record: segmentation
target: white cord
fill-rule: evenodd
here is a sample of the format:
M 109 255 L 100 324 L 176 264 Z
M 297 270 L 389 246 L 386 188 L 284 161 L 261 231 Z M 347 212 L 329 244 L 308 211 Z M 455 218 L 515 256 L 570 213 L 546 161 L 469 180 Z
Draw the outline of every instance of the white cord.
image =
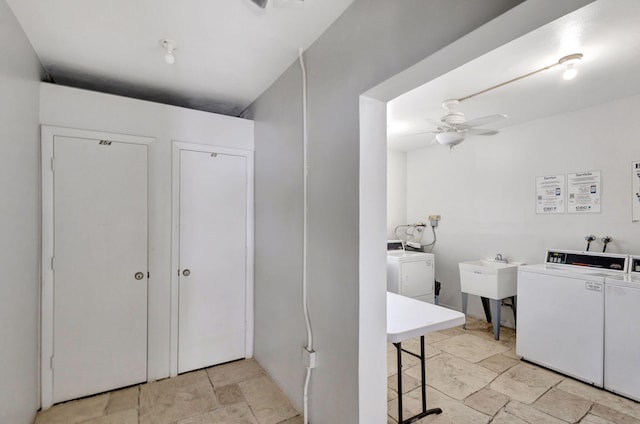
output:
M 308 367 L 306 369 L 306 374 L 304 386 L 303 397 L 303 410 L 304 424 L 308 424 L 309 419 L 308 414 L 308 387 L 311 375 L 312 369 Z
M 310 320 L 307 302 L 307 229 L 308 225 L 307 221 L 308 213 L 308 167 L 307 148 L 308 144 L 307 125 L 307 81 L 306 70 L 303 57 L 303 49 L 299 48 L 299 61 L 302 74 L 302 93 L 303 97 L 302 101 L 303 121 L 303 220 L 303 238 L 302 255 L 303 259 L 302 268 L 302 286 L 303 308 L 307 332 L 307 349 L 313 352 L 313 337 Z M 307 366 L 303 394 L 303 406 L 304 424 L 308 424 L 308 388 L 312 369 Z

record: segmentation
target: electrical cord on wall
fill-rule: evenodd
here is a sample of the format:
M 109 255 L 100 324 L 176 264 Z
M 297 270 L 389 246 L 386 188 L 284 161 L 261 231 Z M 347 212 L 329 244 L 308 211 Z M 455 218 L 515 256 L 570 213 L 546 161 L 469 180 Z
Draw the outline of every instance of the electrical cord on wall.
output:
M 302 101 L 303 123 L 303 222 L 303 240 L 302 255 L 303 259 L 302 268 L 302 284 L 303 310 L 307 332 L 307 344 L 306 348 L 309 353 L 313 352 L 313 336 L 308 308 L 307 301 L 307 250 L 308 224 L 307 220 L 308 216 L 308 167 L 307 148 L 308 144 L 307 123 L 307 78 L 302 47 L 299 50 L 299 60 L 302 76 Z M 304 424 L 308 424 L 309 420 L 308 413 L 308 391 L 312 368 L 310 365 L 306 367 L 306 373 L 303 392 L 303 408 Z
M 429 252 L 431 252 L 435 246 L 437 239 L 436 235 L 435 228 L 432 224 L 431 227 L 432 232 L 433 236 L 433 241 L 427 244 L 423 244 L 423 249 L 425 248 L 429 248 Z

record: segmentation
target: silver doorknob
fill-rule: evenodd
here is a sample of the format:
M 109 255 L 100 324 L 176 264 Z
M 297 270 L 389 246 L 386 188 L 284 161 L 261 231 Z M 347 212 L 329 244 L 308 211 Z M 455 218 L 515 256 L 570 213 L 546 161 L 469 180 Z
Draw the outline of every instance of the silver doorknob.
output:
M 189 269 L 185 269 L 182 274 L 184 275 L 182 276 L 188 277 L 190 275 L 190 271 Z
M 134 278 L 137 280 L 142 280 L 144 277 L 144 273 L 142 272 L 137 272 L 136 274 L 135 272 Z

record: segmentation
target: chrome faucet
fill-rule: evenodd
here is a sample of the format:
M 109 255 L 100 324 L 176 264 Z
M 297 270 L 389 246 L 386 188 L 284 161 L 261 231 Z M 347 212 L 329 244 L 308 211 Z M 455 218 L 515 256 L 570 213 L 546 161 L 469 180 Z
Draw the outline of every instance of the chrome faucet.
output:
M 494 261 L 498 262 L 507 263 L 508 261 L 508 259 L 507 258 L 503 258 L 502 254 L 498 253 L 495 258 Z

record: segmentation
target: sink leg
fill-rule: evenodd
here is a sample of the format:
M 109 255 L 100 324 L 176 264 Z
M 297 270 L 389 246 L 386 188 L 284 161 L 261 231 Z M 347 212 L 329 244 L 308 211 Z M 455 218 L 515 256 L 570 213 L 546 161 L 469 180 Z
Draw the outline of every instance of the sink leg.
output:
M 489 303 L 489 299 L 485 297 L 481 297 L 481 299 L 486 318 L 487 322 L 490 323 L 492 322 L 492 316 Z
M 515 296 L 511 297 L 511 299 L 512 304 L 511 307 L 513 312 L 514 318 L 514 324 L 517 328 L 517 296 Z
M 501 311 L 501 306 L 502 300 L 490 299 L 490 303 L 491 311 L 493 315 L 493 326 L 494 336 L 495 340 L 499 340 L 500 327 Z
M 466 318 L 467 304 L 468 298 L 468 294 L 464 292 L 462 292 L 462 311 Z M 465 324 L 463 324 L 463 329 L 466 329 L 466 321 L 465 319 Z

